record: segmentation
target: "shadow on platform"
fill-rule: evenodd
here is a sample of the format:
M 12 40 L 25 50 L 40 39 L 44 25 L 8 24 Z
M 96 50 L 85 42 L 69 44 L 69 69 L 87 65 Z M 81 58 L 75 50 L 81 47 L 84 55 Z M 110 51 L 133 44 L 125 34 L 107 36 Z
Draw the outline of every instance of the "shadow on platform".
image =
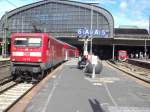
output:
M 104 111 L 101 106 L 99 102 L 99 100 L 98 102 L 95 98 L 93 101 L 90 99 L 89 98 L 89 102 L 93 110 L 93 112 L 104 112 Z

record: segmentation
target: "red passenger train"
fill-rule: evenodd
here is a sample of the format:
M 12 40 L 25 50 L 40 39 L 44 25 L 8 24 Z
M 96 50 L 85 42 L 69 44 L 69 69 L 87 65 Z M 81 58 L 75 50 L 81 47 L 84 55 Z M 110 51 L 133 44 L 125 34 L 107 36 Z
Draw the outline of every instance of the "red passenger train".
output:
M 128 57 L 127 51 L 125 50 L 119 50 L 118 53 L 118 60 L 121 61 L 126 61 Z
M 58 40 L 51 36 L 46 33 L 12 33 L 11 36 L 11 73 L 14 79 L 25 79 L 39 80 L 43 78 L 44 76 L 44 72 L 50 68 L 51 68 L 63 62 L 63 61 L 67 60 L 71 57 L 77 57 L 78 55 L 78 49 L 75 47 L 63 42 Z

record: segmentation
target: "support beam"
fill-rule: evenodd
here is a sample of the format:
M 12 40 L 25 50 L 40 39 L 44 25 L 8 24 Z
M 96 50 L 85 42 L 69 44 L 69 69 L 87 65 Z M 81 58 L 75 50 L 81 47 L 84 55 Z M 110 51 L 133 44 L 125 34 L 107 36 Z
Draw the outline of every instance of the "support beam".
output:
M 115 58 L 115 44 L 113 44 L 112 58 L 114 61 Z

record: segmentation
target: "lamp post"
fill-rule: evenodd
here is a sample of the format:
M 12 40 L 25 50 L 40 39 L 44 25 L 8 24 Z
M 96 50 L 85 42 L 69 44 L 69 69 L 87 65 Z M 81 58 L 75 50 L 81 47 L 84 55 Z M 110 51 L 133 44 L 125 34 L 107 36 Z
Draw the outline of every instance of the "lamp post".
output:
M 90 28 L 90 45 L 91 43 L 90 48 L 90 53 L 92 56 L 92 47 L 93 41 L 92 43 L 93 39 L 93 5 L 100 4 L 98 3 L 88 3 L 86 4 L 90 4 L 91 8 L 91 17 L 90 21 L 91 19 Z
M 7 11 L 4 16 L 4 20 L 3 31 L 3 36 L 2 49 L 2 55 L 5 59 L 6 56 L 7 48 L 7 33 L 8 29 L 7 16 Z
M 92 46 L 93 36 L 92 38 L 93 34 L 93 30 L 92 32 L 93 28 L 93 5 L 91 3 L 91 19 L 90 32 L 90 37 L 91 41 L 90 39 L 91 43 L 90 49 L 90 53 L 92 56 Z
M 145 43 L 144 50 L 145 54 L 144 52 L 144 58 L 147 59 L 147 40 L 145 38 Z
M 93 63 L 93 60 L 94 56 L 92 56 L 92 47 L 93 41 L 92 43 L 93 39 L 93 5 L 95 4 L 99 4 L 97 3 L 89 3 L 91 7 L 91 21 L 90 25 L 91 23 L 90 28 L 90 42 L 91 40 L 90 45 L 91 43 L 90 48 L 91 61 L 93 69 L 92 74 L 92 78 L 95 78 L 95 73 L 96 63 Z
M 96 4 L 100 4 L 98 3 L 87 3 L 85 4 L 90 5 L 91 14 L 90 15 L 90 33 L 89 38 L 86 38 L 84 42 L 84 50 L 86 53 L 84 54 L 87 54 L 88 41 L 90 38 L 90 54 L 92 57 L 92 47 L 93 41 L 92 43 L 93 39 L 93 5 Z

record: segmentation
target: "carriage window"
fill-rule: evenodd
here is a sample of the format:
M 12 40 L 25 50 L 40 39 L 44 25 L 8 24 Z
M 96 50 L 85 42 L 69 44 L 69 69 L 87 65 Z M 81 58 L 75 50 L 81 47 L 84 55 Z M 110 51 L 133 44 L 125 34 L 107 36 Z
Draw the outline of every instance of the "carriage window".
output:
M 41 38 L 37 37 L 39 38 L 32 38 L 26 37 L 22 38 L 18 37 L 20 38 L 15 38 L 14 43 L 15 46 L 29 46 L 36 47 L 40 47 L 42 42 L 40 41 L 42 41 Z
M 126 55 L 126 52 L 119 52 L 119 55 Z

